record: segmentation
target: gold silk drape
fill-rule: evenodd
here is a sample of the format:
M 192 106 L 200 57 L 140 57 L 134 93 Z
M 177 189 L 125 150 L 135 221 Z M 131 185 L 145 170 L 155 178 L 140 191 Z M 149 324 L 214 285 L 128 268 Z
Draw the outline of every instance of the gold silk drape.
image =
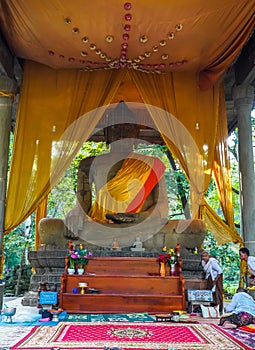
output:
M 224 228 L 217 236 L 218 243 L 222 244 L 226 240 L 242 241 L 234 227 L 230 187 L 224 189 L 225 184 L 230 182 L 230 176 L 226 150 L 226 118 L 224 110 L 222 85 L 218 84 L 205 91 L 198 89 L 198 75 L 194 73 L 174 73 L 158 75 L 142 73 L 134 70 L 102 70 L 98 71 L 56 70 L 28 61 L 25 66 L 24 78 L 18 114 L 13 155 L 8 188 L 5 227 L 6 233 L 28 217 L 47 196 L 50 190 L 61 177 L 81 145 L 89 136 L 108 105 L 112 101 L 122 83 L 128 75 L 145 104 L 154 122 L 168 146 L 184 170 L 191 184 L 192 218 L 201 217 L 212 228 L 212 215 L 203 214 L 204 203 L 203 197 L 208 187 L 213 170 L 216 177 L 220 195 L 220 201 L 227 224 L 222 225 L 223 221 L 218 217 L 213 221 Z M 220 171 L 215 165 L 224 166 L 224 170 Z M 223 125 L 222 131 L 218 130 Z
M 227 151 L 227 132 L 224 94 L 222 85 L 218 84 L 206 91 L 201 91 L 197 86 L 197 79 L 196 74 L 172 73 L 170 77 L 165 75 L 156 76 L 135 72 L 130 72 L 141 95 L 146 103 L 151 116 L 167 145 L 179 162 L 190 182 L 191 188 L 191 205 L 193 218 L 202 218 L 214 234 L 219 245 L 231 241 L 241 244 L 242 240 L 234 225 L 234 217 L 233 212 L 230 167 Z M 213 170 L 219 193 L 219 198 L 223 213 L 227 224 L 214 212 L 204 200 L 204 195 L 208 188 Z M 154 109 L 155 104 L 162 109 Z M 171 115 L 162 110 L 170 111 Z
M 210 181 L 210 177 L 207 173 L 208 166 L 204 170 L 203 159 L 203 147 L 204 143 L 208 143 L 208 153 L 209 161 L 212 161 L 214 151 L 215 129 L 216 117 L 218 117 L 213 108 L 214 101 L 213 96 L 214 88 L 203 93 L 197 86 L 197 75 L 194 73 L 172 73 L 168 75 L 155 76 L 134 72 L 130 72 L 140 93 L 144 100 L 155 124 L 161 133 L 165 143 L 179 161 L 181 166 L 189 179 L 193 198 L 192 203 L 193 218 L 195 218 L 198 210 L 201 197 L 206 190 Z M 199 124 L 199 130 L 196 130 L 196 124 Z M 205 120 L 209 122 L 207 129 Z M 154 106 L 160 107 L 156 110 Z
M 9 232 L 27 218 L 47 196 L 49 192 L 60 178 L 81 146 L 82 142 L 87 139 L 115 94 L 125 72 L 112 70 L 92 72 L 82 72 L 78 70 L 55 70 L 40 64 L 28 61 L 25 65 L 23 82 L 15 131 L 14 146 L 8 185 L 5 224 L 5 232 Z
M 230 168 L 227 143 L 227 134 L 225 101 L 223 91 L 221 91 L 219 103 L 219 109 L 221 112 L 222 117 L 218 119 L 217 138 L 213 167 L 213 176 L 214 176 L 218 192 L 220 205 L 226 222 L 223 222 L 216 213 L 209 206 L 205 199 L 200 209 L 201 218 L 208 224 L 209 231 L 213 232 L 214 236 L 219 244 L 223 244 L 231 241 L 235 243 L 242 243 L 241 237 L 237 231 L 234 224 L 234 216 L 232 198 L 232 192 Z
M 122 213 L 130 211 L 129 210 L 131 204 L 133 209 L 135 206 L 135 211 L 130 212 L 139 212 L 146 198 L 143 192 L 145 183 L 147 182 L 153 170 L 154 162 L 154 157 L 139 154 L 135 153 L 131 153 L 125 161 L 120 169 L 114 177 L 98 190 L 97 197 L 88 215 L 93 219 L 99 221 L 106 221 L 105 217 L 107 213 Z M 162 173 L 157 177 L 158 182 L 164 173 L 165 167 L 162 167 Z M 142 192 L 139 198 L 137 198 L 137 194 Z

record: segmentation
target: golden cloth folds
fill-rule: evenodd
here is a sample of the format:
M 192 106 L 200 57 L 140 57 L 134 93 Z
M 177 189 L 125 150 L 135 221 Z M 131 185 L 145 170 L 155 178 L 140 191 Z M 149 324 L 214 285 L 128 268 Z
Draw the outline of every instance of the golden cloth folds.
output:
M 90 217 L 99 221 L 104 221 L 106 213 L 122 213 L 124 212 L 135 213 L 139 212 L 145 200 L 162 177 L 164 173 L 165 167 L 163 163 L 157 158 L 147 156 L 133 153 L 123 162 L 122 166 L 114 178 L 109 181 L 98 192 L 96 200 L 89 213 Z

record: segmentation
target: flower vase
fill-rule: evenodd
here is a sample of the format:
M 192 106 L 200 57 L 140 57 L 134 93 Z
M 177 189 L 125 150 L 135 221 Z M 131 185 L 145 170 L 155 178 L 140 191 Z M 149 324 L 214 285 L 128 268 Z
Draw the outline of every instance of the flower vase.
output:
M 174 276 L 175 274 L 175 264 L 171 264 L 170 267 L 170 276 Z
M 163 276 L 167 276 L 166 275 L 165 263 L 164 262 L 160 262 L 160 276 L 165 277 Z
M 73 268 L 69 268 L 67 269 L 68 273 L 68 274 L 73 275 L 71 274 L 75 274 L 75 269 Z
M 84 268 L 80 268 L 80 267 L 77 269 L 78 275 L 83 275 L 84 271 Z

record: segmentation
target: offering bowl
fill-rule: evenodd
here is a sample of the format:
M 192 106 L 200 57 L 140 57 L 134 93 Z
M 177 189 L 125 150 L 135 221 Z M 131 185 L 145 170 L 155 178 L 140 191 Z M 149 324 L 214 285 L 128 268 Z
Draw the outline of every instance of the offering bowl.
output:
M 8 308 L 4 308 L 3 311 L 3 315 L 7 317 L 6 322 L 7 322 L 11 323 L 12 321 L 12 315 L 13 317 L 16 313 L 16 308 L 12 307 L 6 307 Z

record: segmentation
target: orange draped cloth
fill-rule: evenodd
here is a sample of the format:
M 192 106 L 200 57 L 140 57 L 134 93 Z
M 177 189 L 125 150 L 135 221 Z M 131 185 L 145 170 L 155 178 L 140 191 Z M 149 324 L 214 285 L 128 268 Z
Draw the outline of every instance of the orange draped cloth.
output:
M 89 213 L 90 217 L 98 221 L 104 221 L 106 213 L 136 213 L 140 211 L 147 197 L 162 177 L 165 170 L 165 165 L 158 158 L 132 153 L 123 163 L 121 169 L 117 172 L 116 176 L 101 188 L 98 192 L 96 200 Z

